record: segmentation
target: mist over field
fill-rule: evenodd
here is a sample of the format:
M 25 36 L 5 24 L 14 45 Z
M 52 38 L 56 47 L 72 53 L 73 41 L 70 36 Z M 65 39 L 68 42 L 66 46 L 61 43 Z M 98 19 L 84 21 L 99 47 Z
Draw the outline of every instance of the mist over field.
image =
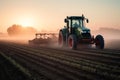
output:
M 2 40 L 15 42 L 22 43 L 27 43 L 29 39 L 33 39 L 35 37 L 35 33 L 37 33 L 37 30 L 34 28 L 30 26 L 27 26 L 25 27 L 21 25 L 15 24 L 12 25 L 7 28 L 7 33 L 0 33 L 0 37 L 2 37 L 0 39 Z
M 119 29 L 109 28 L 101 27 L 103 28 L 99 28 L 101 29 L 94 31 L 93 29 L 92 34 L 95 34 L 94 38 L 97 34 L 101 34 L 104 38 L 105 44 L 105 48 L 115 49 L 119 49 L 120 51 L 120 30 Z
M 91 31 L 92 35 L 94 35 L 95 38 L 97 34 L 101 34 L 104 38 L 105 44 L 105 48 L 114 49 L 119 49 L 120 51 L 120 30 L 119 29 L 109 28 L 100 28 L 99 30 L 93 31 L 95 30 Z M 33 34 L 34 33 L 30 34 L 30 31 L 29 34 L 24 34 L 26 35 L 23 34 L 19 35 L 21 34 L 17 35 L 11 36 L 7 33 L 0 33 L 0 40 L 3 40 L 15 42 L 19 43 L 28 44 L 28 40 L 31 40 L 35 38 L 35 33 Z M 47 31 L 48 33 L 51 31 Z M 43 32 L 45 32 L 44 30 Z

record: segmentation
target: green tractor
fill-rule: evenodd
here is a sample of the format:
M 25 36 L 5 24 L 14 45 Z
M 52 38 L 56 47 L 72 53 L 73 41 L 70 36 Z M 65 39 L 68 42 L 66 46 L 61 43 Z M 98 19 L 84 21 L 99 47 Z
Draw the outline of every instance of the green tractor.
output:
M 104 49 L 104 39 L 102 35 L 98 35 L 94 38 L 95 37 L 91 35 L 90 29 L 86 28 L 85 25 L 85 20 L 88 24 L 89 20 L 88 19 L 84 17 L 84 15 L 80 16 L 67 16 L 65 20 L 63 21 L 67 24 L 66 25 L 64 28 L 60 29 L 59 34 L 58 43 L 61 47 L 63 46 L 67 46 L 72 49 L 76 49 L 78 44 L 85 44 L 89 45 L 88 44 L 90 45 L 95 44 L 96 48 L 100 49 Z

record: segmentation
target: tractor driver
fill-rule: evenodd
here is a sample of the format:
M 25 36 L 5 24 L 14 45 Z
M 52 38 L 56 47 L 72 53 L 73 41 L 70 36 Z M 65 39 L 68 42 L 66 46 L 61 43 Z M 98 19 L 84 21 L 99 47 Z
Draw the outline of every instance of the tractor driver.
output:
M 79 23 L 78 22 L 74 22 L 73 25 L 74 28 L 78 28 L 79 27 Z

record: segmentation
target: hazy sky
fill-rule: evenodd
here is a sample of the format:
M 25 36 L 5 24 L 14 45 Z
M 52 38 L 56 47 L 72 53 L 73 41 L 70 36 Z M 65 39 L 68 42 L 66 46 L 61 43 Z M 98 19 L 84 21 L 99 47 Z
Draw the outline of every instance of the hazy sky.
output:
M 0 32 L 6 32 L 6 29 L 13 24 L 17 24 L 34 26 L 34 28 L 35 28 L 39 31 L 43 29 L 53 30 L 54 29 L 58 29 L 64 26 L 64 19 L 66 16 L 75 15 L 80 15 L 84 14 L 89 20 L 89 22 L 86 26 L 92 29 L 97 29 L 101 27 L 110 27 L 119 28 L 120 30 L 120 0 L 0 0 Z

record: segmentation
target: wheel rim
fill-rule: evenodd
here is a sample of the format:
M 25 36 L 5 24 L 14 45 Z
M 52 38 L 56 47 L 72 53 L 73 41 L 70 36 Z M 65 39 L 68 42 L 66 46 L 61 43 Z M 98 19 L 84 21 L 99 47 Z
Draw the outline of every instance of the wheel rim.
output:
M 73 40 L 71 39 L 69 39 L 69 47 L 72 47 L 73 45 Z

